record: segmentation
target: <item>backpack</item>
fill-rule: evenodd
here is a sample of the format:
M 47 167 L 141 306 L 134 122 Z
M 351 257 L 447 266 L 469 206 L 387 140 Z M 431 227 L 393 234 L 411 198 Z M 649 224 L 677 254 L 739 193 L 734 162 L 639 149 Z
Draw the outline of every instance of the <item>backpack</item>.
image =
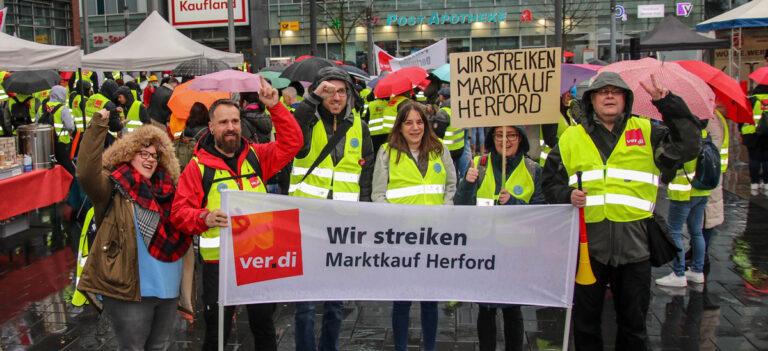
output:
M 176 156 L 179 162 L 180 168 L 183 171 L 193 156 L 194 152 L 194 148 L 197 142 L 202 135 L 209 129 L 204 128 L 197 132 L 193 138 L 182 136 L 177 139 L 173 142 L 174 147 Z
M 10 110 L 12 122 L 14 128 L 23 125 L 32 123 L 31 117 L 29 109 L 31 106 L 30 100 L 34 99 L 32 96 L 28 97 L 23 101 L 19 101 L 17 97 L 15 96 L 11 98 L 15 101 Z
M 42 114 L 38 119 L 37 123 L 43 124 L 54 125 L 54 119 L 53 117 L 58 110 L 63 106 L 63 103 L 60 103 L 52 108 L 48 107 L 48 98 L 42 102 Z
M 710 136 L 708 136 L 703 139 L 699 154 L 696 163 L 696 169 L 694 177 L 691 179 L 685 171 L 686 177 L 694 188 L 701 190 L 712 190 L 719 185 L 721 173 L 721 160 L 719 150 L 714 144 Z

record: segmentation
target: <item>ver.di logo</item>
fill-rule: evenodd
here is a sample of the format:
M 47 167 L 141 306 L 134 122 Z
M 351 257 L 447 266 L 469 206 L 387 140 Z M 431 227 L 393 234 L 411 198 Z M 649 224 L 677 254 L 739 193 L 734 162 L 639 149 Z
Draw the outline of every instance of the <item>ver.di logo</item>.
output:
M 233 247 L 236 282 L 238 286 L 264 281 L 303 275 L 303 268 L 301 238 L 298 209 L 293 209 L 236 216 L 232 216 L 232 227 Z

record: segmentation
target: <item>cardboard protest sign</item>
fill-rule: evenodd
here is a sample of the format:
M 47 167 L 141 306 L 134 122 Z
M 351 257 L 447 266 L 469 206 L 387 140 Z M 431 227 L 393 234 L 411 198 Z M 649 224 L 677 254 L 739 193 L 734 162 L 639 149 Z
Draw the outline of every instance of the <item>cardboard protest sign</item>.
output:
M 454 53 L 450 55 L 451 77 L 451 127 L 461 128 L 557 123 L 560 113 L 559 109 L 560 99 L 561 48 L 542 48 L 530 49 Z

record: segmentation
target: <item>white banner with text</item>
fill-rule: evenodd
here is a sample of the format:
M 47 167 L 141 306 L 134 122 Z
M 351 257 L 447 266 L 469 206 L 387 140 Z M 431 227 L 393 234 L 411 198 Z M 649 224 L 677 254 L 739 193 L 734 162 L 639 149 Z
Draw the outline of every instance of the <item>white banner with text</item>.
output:
M 469 206 L 419 206 L 333 201 L 234 191 L 223 191 L 222 208 L 230 217 L 230 227 L 221 229 L 221 242 L 219 294 L 221 304 L 228 305 L 275 302 L 343 300 L 465 301 L 563 307 L 571 306 L 576 266 L 578 235 L 578 212 L 570 205 L 510 206 L 481 207 Z

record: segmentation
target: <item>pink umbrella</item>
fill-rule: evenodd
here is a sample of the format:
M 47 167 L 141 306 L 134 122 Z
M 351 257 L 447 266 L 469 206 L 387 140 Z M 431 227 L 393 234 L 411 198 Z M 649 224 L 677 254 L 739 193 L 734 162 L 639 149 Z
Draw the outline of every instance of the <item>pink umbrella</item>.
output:
M 201 91 L 236 92 L 257 92 L 261 90 L 260 75 L 236 70 L 225 70 L 205 75 L 199 76 L 190 82 L 189 89 Z
M 597 71 L 603 66 L 599 66 L 587 64 L 572 64 L 564 63 L 562 64 L 560 93 L 563 94 L 574 86 L 583 81 L 588 79 L 597 74 Z
M 641 80 L 651 86 L 651 74 L 655 75 L 660 83 L 670 91 L 679 96 L 685 101 L 692 113 L 702 120 L 712 118 L 715 104 L 715 95 L 711 88 L 703 80 L 676 64 L 662 62 L 652 58 L 645 58 L 640 60 L 630 60 L 617 62 L 601 68 L 598 73 L 607 72 L 613 72 L 618 73 L 634 93 L 634 102 L 632 108 L 634 114 L 661 120 L 661 115 L 651 101 L 651 97 L 640 85 Z

